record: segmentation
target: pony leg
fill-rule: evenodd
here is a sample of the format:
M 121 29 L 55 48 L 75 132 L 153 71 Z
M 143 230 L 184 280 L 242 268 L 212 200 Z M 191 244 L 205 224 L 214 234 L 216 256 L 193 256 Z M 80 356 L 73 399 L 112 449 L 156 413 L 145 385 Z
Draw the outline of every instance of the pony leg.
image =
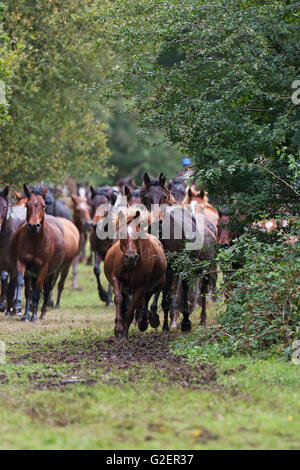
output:
M 154 299 L 151 305 L 150 309 L 153 314 L 157 314 L 158 304 L 158 300 L 160 295 L 160 291 L 159 291 L 154 294 Z
M 53 275 L 47 277 L 44 282 L 43 289 L 44 299 L 41 311 L 40 319 L 42 319 L 46 316 L 47 308 L 52 289 L 53 289 L 55 281 L 56 281 L 57 277 L 55 274 L 51 274 Z
M 152 309 L 153 304 L 152 304 L 149 312 L 148 308 L 148 304 L 150 300 L 151 296 L 151 294 L 146 295 L 145 300 L 145 302 L 146 312 L 149 318 L 149 322 L 151 327 L 154 328 L 158 328 L 160 324 L 160 319 L 158 314 L 157 313 L 157 302 L 160 294 L 160 290 L 162 289 L 159 289 L 157 293 L 155 293 L 156 306 L 156 310 L 154 312 Z
M 217 301 L 217 286 L 216 288 L 217 282 L 218 273 L 217 270 L 217 264 L 214 260 L 211 264 L 211 271 L 209 276 L 210 278 L 209 286 L 211 291 L 212 299 L 213 303 Z
M 184 331 L 190 331 L 191 329 L 191 322 L 189 319 L 188 297 L 189 286 L 186 280 L 182 280 L 183 303 L 183 319 L 181 323 L 181 330 Z
M 5 316 L 10 317 L 12 312 L 14 299 L 16 287 L 16 278 L 15 276 L 11 274 L 10 277 L 10 278 L 7 291 L 7 299 Z
M 200 325 L 205 326 L 206 326 L 206 298 L 208 291 L 209 282 L 209 278 L 206 276 L 205 275 L 202 279 L 201 294 L 201 307 L 202 305 L 201 314 Z
M 39 284 L 36 278 L 32 278 L 32 314 L 30 320 L 31 322 L 35 322 L 38 321 L 37 313 L 39 300 L 40 298 L 40 289 Z
M 0 312 L 4 312 L 6 309 L 6 298 L 8 286 L 8 279 L 9 275 L 8 272 L 4 271 L 1 271 L 1 286 L 0 305 Z
M 128 309 L 125 316 L 124 327 L 124 336 L 127 340 L 128 338 L 128 331 L 134 317 L 134 313 L 135 309 L 139 306 L 144 296 L 145 291 L 145 287 L 142 287 L 137 290 L 133 296 Z
M 115 337 L 120 338 L 122 338 L 124 334 L 124 324 L 122 312 L 123 308 L 123 301 L 124 301 L 122 293 L 122 287 L 119 281 L 115 278 L 113 280 L 114 294 L 114 298 L 116 309 L 115 325 L 114 330 Z
M 24 315 L 22 319 L 24 321 L 29 321 L 30 319 L 30 314 L 31 296 L 31 279 L 30 277 L 26 277 L 25 280 L 25 296 L 26 300 L 25 311 Z
M 113 305 L 112 294 L 112 286 L 109 282 L 107 296 L 106 306 L 111 306 Z
M 177 280 L 176 291 L 175 295 L 173 298 L 171 302 L 171 311 L 170 309 L 171 323 L 170 328 L 172 329 L 176 329 L 177 327 L 177 318 L 178 302 L 179 298 L 180 300 L 180 296 L 182 289 L 182 280 L 180 279 Z
M 167 268 L 166 277 L 165 283 L 163 289 L 163 293 L 162 306 L 164 314 L 164 319 L 163 328 L 162 328 L 164 332 L 168 332 L 169 330 L 168 319 L 168 315 L 171 305 L 171 292 L 173 277 L 174 277 L 173 272 L 170 268 Z
M 77 254 L 73 261 L 72 266 L 73 270 L 72 283 L 72 288 L 74 289 L 78 289 L 77 282 L 78 269 L 79 257 L 81 255 Z
M 14 302 L 13 313 L 17 315 L 17 316 L 21 316 L 21 292 L 24 285 L 24 279 L 25 267 L 23 268 L 22 266 L 23 269 L 18 270 L 17 277 L 17 284 L 15 301 Z
M 98 290 L 99 296 L 102 301 L 107 303 L 108 301 L 108 296 L 101 284 L 100 277 L 100 263 L 101 261 L 97 253 L 95 253 L 94 269 L 94 273 L 96 277 Z
M 55 307 L 55 309 L 59 309 L 60 307 L 60 300 L 62 292 L 64 288 L 65 281 L 68 275 L 70 269 L 70 265 L 64 267 L 62 271 L 61 270 L 60 279 L 58 285 L 57 299 Z

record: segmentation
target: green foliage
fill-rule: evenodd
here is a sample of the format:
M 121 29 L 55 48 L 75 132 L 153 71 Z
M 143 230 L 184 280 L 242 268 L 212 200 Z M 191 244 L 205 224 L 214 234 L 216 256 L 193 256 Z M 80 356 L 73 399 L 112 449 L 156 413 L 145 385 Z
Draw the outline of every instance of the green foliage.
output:
M 296 4 L 282 1 L 247 2 L 239 0 L 218 1 L 211 4 L 198 0 L 176 0 L 160 2 L 156 0 L 128 1 L 118 0 L 102 7 L 102 13 L 109 39 L 122 58 L 118 71 L 122 79 L 116 82 L 113 93 L 121 93 L 132 99 L 132 109 L 138 111 L 140 124 L 146 128 L 164 129 L 167 137 L 192 157 L 199 182 L 204 185 L 212 196 L 219 196 L 234 209 L 254 220 L 259 216 L 263 206 L 269 214 L 288 204 L 291 212 L 296 213 L 299 202 L 299 176 L 295 182 L 295 169 L 291 167 L 288 155 L 293 155 L 296 161 L 299 156 L 300 127 L 299 108 L 291 102 L 292 84 L 299 74 L 300 61 L 299 46 L 300 41 L 299 12 Z M 170 53 L 174 60 L 169 60 Z
M 238 350 L 245 352 L 252 352 L 276 346 L 278 350 L 284 349 L 286 353 L 290 354 L 292 341 L 300 334 L 300 246 L 299 242 L 300 228 L 299 221 L 295 221 L 287 234 L 277 236 L 277 240 L 272 243 L 268 240 L 259 241 L 259 238 L 246 232 L 231 248 L 220 252 L 217 258 L 223 271 L 225 288 L 230 296 L 226 311 L 220 315 L 217 320 L 222 333 L 220 337 L 224 346 L 228 345 L 228 351 Z M 233 262 L 239 263 L 240 269 L 232 269 Z M 289 243 L 293 236 L 294 244 Z M 266 234 L 267 239 L 273 235 Z
M 199 274 L 204 275 L 209 273 L 210 267 L 210 262 L 205 260 L 199 260 L 197 256 L 194 257 L 195 253 L 184 248 L 181 252 L 166 252 L 166 255 L 168 262 L 177 276 L 191 284 L 199 278 Z M 196 252 L 196 256 L 198 253 Z
M 8 39 L 3 30 L 2 23 L 4 11 L 4 4 L 0 1 L 0 124 L 8 119 L 8 105 L 5 98 L 5 81 L 9 75 L 10 71 L 8 61 Z
M 105 120 L 108 124 L 108 133 L 109 135 L 108 146 L 112 153 L 110 163 L 116 167 L 116 178 L 119 178 L 131 175 L 139 186 L 142 184 L 144 172 L 155 175 L 164 172 L 169 177 L 173 177 L 181 168 L 181 162 L 182 156 L 174 146 L 164 138 L 162 132 L 150 130 L 146 131 L 138 128 L 136 118 L 122 109 L 122 103 L 113 103 Z M 114 182 L 112 176 L 107 182 L 111 184 Z M 123 103 L 123 108 L 125 107 L 125 103 Z
M 10 121 L 1 126 L 0 159 L 0 170 L 1 180 L 10 183 L 19 184 L 25 181 L 31 182 L 43 180 L 56 182 L 69 175 L 105 174 L 108 155 L 106 128 L 101 121 L 96 120 L 91 110 L 91 104 L 98 99 L 96 90 L 92 91 L 90 86 L 101 83 L 110 67 L 109 58 L 104 57 L 100 62 L 96 49 L 96 43 L 99 32 L 89 17 L 97 2 L 68 0 L 64 2 L 43 0 L 11 0 L 1 2 L 5 5 L 3 16 L 4 31 L 7 37 L 7 44 L 12 56 L 10 65 L 12 72 L 11 76 L 6 78 L 7 98 L 10 105 Z

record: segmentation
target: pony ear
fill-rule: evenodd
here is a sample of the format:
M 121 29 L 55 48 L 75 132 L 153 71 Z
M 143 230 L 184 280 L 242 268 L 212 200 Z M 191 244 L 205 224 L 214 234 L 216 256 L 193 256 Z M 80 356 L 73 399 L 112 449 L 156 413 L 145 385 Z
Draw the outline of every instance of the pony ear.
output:
M 77 195 L 73 195 L 72 193 L 71 198 L 74 204 L 76 204 L 78 196 Z
M 202 199 L 204 199 L 206 195 L 206 193 L 204 189 L 201 189 L 198 194 L 198 196 Z
M 25 183 L 23 186 L 24 193 L 27 198 L 27 200 L 30 196 L 31 192 L 29 188 Z
M 93 186 L 90 186 L 91 195 L 92 199 L 95 195 L 95 188 L 94 190 Z
M 132 196 L 132 193 L 130 189 L 127 185 L 125 185 L 124 190 L 125 195 L 127 198 L 128 201 Z
M 48 191 L 48 188 L 46 187 L 44 187 L 42 191 L 42 195 L 45 200 L 46 195 Z
M 192 198 L 193 194 L 192 190 L 190 187 L 188 190 L 188 197 L 191 198 Z
M 134 217 L 134 219 L 138 218 L 140 215 L 141 214 L 139 210 L 137 211 L 136 212 L 136 213 Z
M 22 199 L 22 194 L 19 192 L 15 190 L 14 189 L 14 193 L 16 197 L 18 200 Z
M 149 186 L 151 181 L 149 176 L 147 172 L 144 174 L 143 182 L 144 181 L 145 186 Z
M 6 186 L 2 192 L 2 195 L 6 200 L 9 193 L 9 186 Z
M 110 199 L 111 204 L 114 205 L 116 203 L 117 197 L 116 192 L 115 194 L 114 190 L 111 189 L 108 194 Z
M 173 179 L 170 179 L 168 183 L 168 189 L 170 190 L 172 187 L 173 183 Z
M 163 186 L 165 186 L 166 180 L 166 178 L 162 172 L 159 177 L 159 183 Z

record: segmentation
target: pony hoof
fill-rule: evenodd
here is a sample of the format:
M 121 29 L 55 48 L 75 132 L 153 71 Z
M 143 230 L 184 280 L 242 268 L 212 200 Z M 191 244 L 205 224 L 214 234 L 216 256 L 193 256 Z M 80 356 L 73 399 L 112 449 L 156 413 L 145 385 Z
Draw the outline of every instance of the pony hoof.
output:
M 13 307 L 13 310 L 12 311 L 14 315 L 21 316 L 22 314 L 21 307 Z
M 183 320 L 181 323 L 181 329 L 183 332 L 190 331 L 191 329 L 191 321 L 189 320 Z
M 142 331 L 142 332 L 147 330 L 148 326 L 148 322 L 145 320 L 143 320 L 139 322 L 138 325 L 139 330 Z
M 172 320 L 170 327 L 172 329 L 177 329 L 177 322 L 175 321 L 173 322 Z
M 60 309 L 60 305 L 58 304 L 56 304 L 55 307 L 55 309 Z
M 37 315 L 33 316 L 30 318 L 30 322 L 37 322 L 38 320 L 37 316 L 35 316 Z
M 28 322 L 29 322 L 29 317 L 27 317 L 23 316 L 21 319 L 21 321 Z
M 100 300 L 106 303 L 107 301 L 107 294 L 103 292 L 100 293 L 99 291 L 99 294 Z
M 168 333 L 169 331 L 169 326 L 167 325 L 163 325 L 162 331 L 165 333 Z
M 121 339 L 123 338 L 123 332 L 118 330 L 114 330 L 114 334 L 116 338 Z
M 0 312 L 5 312 L 6 308 L 4 303 L 1 302 L 0 305 Z
M 111 301 L 109 302 L 107 302 L 106 305 L 107 307 L 111 307 L 115 304 Z
M 11 313 L 8 311 L 6 311 L 5 314 L 6 317 L 11 317 Z
M 149 322 L 151 327 L 154 328 L 158 328 L 160 324 L 160 321 L 159 316 L 160 315 L 156 314 L 151 313 L 149 317 Z

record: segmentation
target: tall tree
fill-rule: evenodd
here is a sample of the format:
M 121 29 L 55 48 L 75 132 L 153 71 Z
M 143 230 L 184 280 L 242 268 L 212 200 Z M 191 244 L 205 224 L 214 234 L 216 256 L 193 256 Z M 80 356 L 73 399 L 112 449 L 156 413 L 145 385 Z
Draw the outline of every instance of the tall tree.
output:
M 293 82 L 300 76 L 300 50 L 299 6 L 294 2 L 278 1 L 216 0 L 212 4 L 198 0 L 175 0 L 171 1 L 145 0 L 118 0 L 104 4 L 100 17 L 105 21 L 108 39 L 122 59 L 119 69 L 122 81 L 116 79 L 114 90 L 132 100 L 133 108 L 139 111 L 140 124 L 145 127 L 163 129 L 170 140 L 193 158 L 199 184 L 204 184 L 211 194 L 220 195 L 234 208 L 254 219 L 265 213 L 275 212 L 283 207 L 291 212 L 299 211 L 299 161 L 300 131 L 299 108 L 291 99 Z M 166 65 L 160 58 L 176 51 L 177 58 Z
M 104 50 L 100 61 L 96 44 L 99 37 L 99 32 L 89 17 L 98 2 L 86 0 L 77 1 L 67 0 L 63 2 L 55 0 L 4 0 L 3 21 L 4 29 L 9 41 L 9 46 L 15 57 L 11 76 L 7 78 L 10 121 L 1 125 L 0 150 L 0 171 L 1 179 L 7 182 L 19 184 L 24 181 L 36 181 L 41 179 L 56 182 L 68 174 L 72 176 L 95 174 L 105 174 L 109 152 L 107 145 L 107 136 L 104 124 L 95 118 L 91 110 L 93 101 L 98 99 L 92 87 L 97 88 L 110 68 L 109 59 L 105 57 Z

